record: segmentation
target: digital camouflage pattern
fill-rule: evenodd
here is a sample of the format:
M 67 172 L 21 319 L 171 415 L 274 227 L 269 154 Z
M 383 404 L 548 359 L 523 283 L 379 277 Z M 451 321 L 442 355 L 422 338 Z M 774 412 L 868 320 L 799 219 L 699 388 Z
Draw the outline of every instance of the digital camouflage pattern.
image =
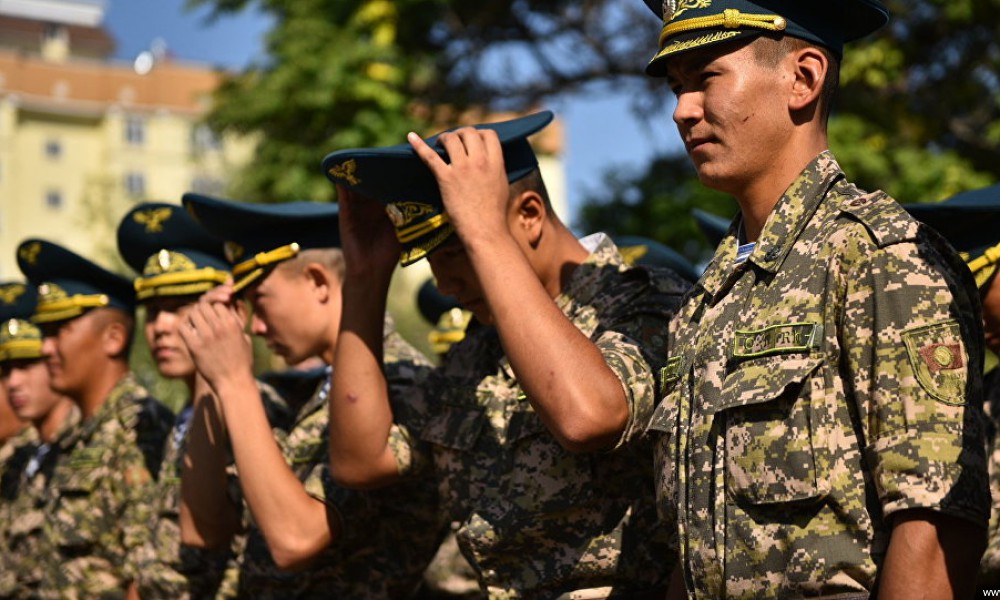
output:
M 987 447 L 990 484 L 992 500 L 992 508 L 990 516 L 988 546 L 981 561 L 979 587 L 1000 587 L 1000 440 L 997 433 L 1000 428 L 1000 366 L 992 369 L 984 378 L 985 399 L 984 406 L 988 415 L 987 421 L 988 441 Z
M 691 598 L 849 597 L 867 597 L 886 552 L 890 532 L 886 518 L 902 509 L 927 508 L 985 525 L 989 510 L 981 409 L 983 340 L 976 290 L 968 270 L 941 238 L 918 223 L 884 192 L 866 194 L 848 183 L 831 153 L 821 153 L 777 203 L 748 261 L 734 266 L 737 241 L 731 230 L 698 285 L 672 323 L 670 357 L 663 377 L 667 393 L 649 425 L 657 436 L 656 472 L 658 497 L 666 522 L 676 521 L 686 585 Z
M 166 438 L 172 424 L 173 414 L 155 399 L 129 374 L 117 383 L 97 413 L 83 421 L 62 439 L 47 492 L 45 511 L 48 517 L 43 526 L 45 569 L 40 596 L 44 598 L 86 599 L 120 595 L 137 576 L 137 551 L 147 539 L 152 513 L 151 500 Z
M 625 267 L 616 246 L 605 236 L 600 234 L 582 240 L 592 253 L 575 271 L 565 291 L 555 301 L 569 320 L 595 343 L 624 388 L 631 416 L 615 450 L 606 452 L 572 453 L 562 448 L 538 418 L 506 359 L 495 327 L 475 327 L 451 351 L 425 384 L 412 393 L 425 418 L 418 429 L 397 423 L 390 441 L 403 474 L 418 472 L 432 463 L 450 519 L 461 523 L 456 536 L 463 553 L 476 570 L 483 590 L 491 598 L 554 598 L 573 591 L 586 598 L 629 595 L 666 586 L 669 573 L 668 529 L 657 524 L 652 484 L 651 448 L 640 439 L 655 404 L 655 374 L 665 352 L 667 324 L 688 285 L 670 271 L 653 275 L 644 267 Z
M 279 443 L 290 466 L 310 494 L 328 505 L 331 519 L 339 519 L 343 525 L 343 535 L 328 547 L 303 571 L 282 571 L 274 564 L 261 530 L 251 523 L 241 574 L 241 591 L 261 599 L 311 598 L 364 598 L 393 600 L 410 596 L 420 584 L 423 572 L 444 536 L 446 524 L 440 515 L 434 481 L 427 478 L 409 480 L 373 491 L 349 490 L 334 484 L 329 472 L 328 425 L 329 374 L 299 412 L 287 435 L 279 438 Z M 424 378 L 431 367 L 426 359 L 393 330 L 391 320 L 387 319 L 384 342 L 384 362 L 390 397 L 397 398 L 397 390 Z M 394 403 L 397 414 L 406 414 L 407 407 Z
M 27 427 L 8 441 L 0 470 L 0 548 L 4 548 L 0 555 L 0 599 L 29 598 L 37 588 L 41 577 L 39 546 L 41 526 L 44 520 L 42 509 L 43 493 L 47 481 L 50 476 L 53 453 L 42 454 L 39 450 L 41 446 L 36 428 Z M 37 472 L 32 476 L 27 475 L 27 469 L 33 458 L 37 463 Z M 57 436 L 65 434 L 65 426 Z
M 35 431 L 31 426 L 26 426 L 21 431 L 0 443 L 0 476 L 2 476 L 10 460 L 18 449 L 26 443 L 34 442 L 38 436 Z
M 230 551 L 214 551 L 182 545 L 179 522 L 181 494 L 180 478 L 193 408 L 193 404 L 187 404 L 179 414 L 165 445 L 162 466 L 153 501 L 152 534 L 138 552 L 140 567 L 138 585 L 139 596 L 145 600 L 157 599 L 172 600 L 216 598 L 236 598 L 238 590 L 238 560 L 245 544 L 245 535 L 239 535 L 234 539 Z M 272 387 L 262 382 L 257 382 L 267 417 L 273 428 L 279 431 L 287 428 L 289 417 L 287 405 Z

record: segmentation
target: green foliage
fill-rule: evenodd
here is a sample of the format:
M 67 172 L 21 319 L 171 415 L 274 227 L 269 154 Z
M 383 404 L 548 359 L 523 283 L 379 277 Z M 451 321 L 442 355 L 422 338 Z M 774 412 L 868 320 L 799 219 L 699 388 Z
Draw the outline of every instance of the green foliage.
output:
M 608 195 L 598 202 L 595 198 L 583 206 L 577 225 L 578 229 L 587 232 L 601 230 L 614 234 L 636 234 L 654 239 L 675 249 L 695 264 L 702 262 L 711 256 L 711 249 L 691 215 L 691 209 L 696 207 L 728 218 L 736 214 L 736 204 L 730 197 L 701 185 L 686 155 L 660 157 L 654 160 L 647 170 L 637 175 L 631 174 L 619 175 L 609 174 L 607 182 Z
M 275 17 L 275 28 L 267 37 L 268 62 L 252 66 L 229 79 L 216 93 L 215 106 L 207 120 L 216 130 L 255 135 L 260 140 L 253 165 L 246 169 L 232 194 L 251 201 L 276 202 L 305 199 L 324 201 L 333 198 L 333 189 L 320 170 L 319 163 L 327 152 L 346 147 L 393 144 L 403 140 L 406 132 L 426 125 L 409 107 L 425 82 L 436 52 L 406 51 L 397 43 L 401 25 L 421 5 L 433 6 L 433 0 L 394 2 L 387 0 L 301 0 L 260 2 L 260 7 Z M 211 4 L 217 13 L 241 9 L 250 2 L 197 0 L 194 4 Z
M 1000 179 L 1000 18 L 1000 0 L 891 0 L 887 3 L 894 14 L 892 24 L 870 40 L 847 45 L 841 71 L 841 90 L 829 130 L 831 148 L 852 180 L 865 190 L 883 189 L 902 202 L 935 202 L 965 190 L 987 186 Z M 706 191 L 692 192 L 692 186 L 698 187 L 692 170 L 686 177 L 675 169 L 664 169 L 664 164 L 684 163 L 687 157 L 660 157 L 631 181 L 611 179 L 610 197 L 588 198 L 581 217 L 583 229 L 599 228 L 602 223 L 617 231 L 653 237 L 688 255 L 693 220 L 683 212 L 693 205 L 727 217 L 733 213 L 732 203 L 727 210 Z
M 255 134 L 261 139 L 256 159 L 233 192 L 249 201 L 331 200 L 333 192 L 317 165 L 324 154 L 343 147 L 400 143 L 408 130 L 426 131 L 433 109 L 443 104 L 459 109 L 473 102 L 522 109 L 551 96 L 589 89 L 628 88 L 640 113 L 660 104 L 665 83 L 645 77 L 642 69 L 655 48 L 658 24 L 640 0 L 203 0 L 188 0 L 191 5 L 211 7 L 217 15 L 254 6 L 275 17 L 275 27 L 266 41 L 270 59 L 237 75 L 219 91 L 210 121 L 216 129 Z M 933 201 L 1000 180 L 1000 18 L 1000 0 L 886 0 L 894 18 L 890 26 L 868 40 L 849 44 L 841 71 L 842 90 L 830 128 L 831 145 L 848 174 L 865 189 L 884 189 L 904 202 Z M 735 204 L 699 184 L 685 157 L 659 157 L 646 168 L 626 176 L 608 173 L 607 193 L 588 198 L 577 222 L 581 229 L 645 235 L 670 244 L 696 261 L 704 250 L 688 211 L 693 205 L 728 216 Z
M 843 115 L 831 121 L 830 130 L 831 147 L 843 168 L 862 189 L 882 189 L 903 203 L 922 203 L 939 201 L 965 190 L 984 187 L 994 182 L 994 175 L 976 171 L 967 159 L 954 150 L 932 150 L 909 145 L 892 146 L 898 141 L 873 127 L 857 115 Z

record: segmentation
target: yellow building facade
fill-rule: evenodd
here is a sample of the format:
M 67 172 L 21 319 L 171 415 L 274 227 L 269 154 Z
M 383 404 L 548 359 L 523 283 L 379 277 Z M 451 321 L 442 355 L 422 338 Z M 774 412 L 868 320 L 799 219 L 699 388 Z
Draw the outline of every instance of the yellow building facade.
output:
M 0 280 L 20 279 L 14 254 L 21 239 L 34 236 L 52 240 L 112 268 L 118 266 L 114 235 L 117 222 L 133 203 L 146 200 L 178 202 L 185 191 L 224 194 L 229 180 L 253 154 L 250 140 L 218 139 L 200 121 L 223 74 L 206 66 L 188 64 L 145 53 L 133 63 L 109 59 L 114 44 L 101 26 L 103 3 L 92 0 L 5 0 L 0 3 Z

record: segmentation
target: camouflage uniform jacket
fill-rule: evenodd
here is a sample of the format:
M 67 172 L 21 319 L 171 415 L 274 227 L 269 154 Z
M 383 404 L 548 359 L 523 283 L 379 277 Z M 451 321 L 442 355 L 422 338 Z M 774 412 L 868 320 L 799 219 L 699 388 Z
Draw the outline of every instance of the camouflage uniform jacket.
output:
M 241 553 L 245 543 L 245 536 L 239 535 L 233 540 L 232 551 L 218 552 L 181 545 L 179 520 L 180 500 L 180 480 L 193 406 L 190 402 L 180 412 L 164 448 L 162 467 L 155 495 L 151 500 L 154 504 L 152 533 L 140 552 L 139 594 L 145 600 L 161 598 L 167 600 L 214 598 L 231 598 L 236 596 L 238 569 L 236 558 Z M 270 385 L 258 382 L 267 417 L 273 428 L 280 430 L 287 428 L 288 408 L 284 401 Z
M 46 510 L 48 517 L 44 527 L 45 544 L 53 558 L 48 561 L 41 596 L 45 598 L 80 598 L 121 597 L 131 581 L 136 580 L 138 565 L 136 554 L 148 535 L 152 511 L 150 501 L 161 460 L 164 442 L 173 420 L 172 412 L 154 399 L 129 374 L 119 381 L 96 414 L 80 423 L 62 440 L 47 493 Z
M 1000 587 L 1000 439 L 997 434 L 1000 424 L 1000 366 L 996 366 L 984 378 L 985 399 L 983 404 L 989 416 L 987 426 L 989 434 L 987 446 L 992 505 L 989 528 L 989 543 L 981 562 L 979 585 L 983 587 Z
M 329 505 L 330 519 L 340 519 L 344 532 L 303 571 L 282 571 L 274 564 L 261 530 L 251 522 L 240 580 L 240 591 L 262 599 L 309 598 L 364 598 L 393 600 L 410 596 L 418 587 L 424 570 L 431 560 L 446 531 L 446 524 L 439 511 L 436 487 L 432 479 L 414 479 L 374 491 L 348 490 L 334 484 L 329 472 L 328 426 L 329 412 L 328 400 L 329 378 L 329 373 L 313 395 L 299 411 L 287 435 L 279 438 L 279 443 L 290 466 L 309 494 Z M 384 343 L 384 362 L 391 395 L 402 386 L 423 379 L 430 367 L 426 359 L 391 329 L 391 321 L 387 319 Z
M 6 441 L 0 442 L 0 477 L 2 477 L 16 451 L 21 448 L 27 443 L 34 443 L 37 439 L 37 433 L 33 427 L 29 426 L 25 426 L 21 431 L 8 438 Z
M 46 451 L 52 447 L 47 445 L 43 451 L 35 427 L 27 427 L 10 439 L 4 449 L 6 454 L 0 474 L 0 549 L 0 598 L 27 598 L 39 582 L 39 533 L 45 517 L 41 511 L 42 492 L 51 473 L 51 464 L 54 453 Z M 27 475 L 28 466 L 34 460 L 32 476 Z M 65 433 L 64 427 L 58 435 Z
M 823 152 L 806 168 L 778 201 L 747 261 L 736 265 L 736 237 L 730 231 L 694 291 L 671 324 L 669 359 L 662 378 L 667 392 L 649 426 L 658 434 L 656 462 L 658 500 L 668 521 L 676 520 L 687 590 L 691 598 L 868 597 L 891 535 L 887 518 L 901 509 L 927 508 L 985 525 L 989 509 L 982 431 L 982 382 L 983 338 L 975 287 L 965 266 L 938 235 L 921 226 L 884 192 L 865 194 L 847 182 L 831 153 Z
M 653 491 L 651 447 L 640 439 L 655 405 L 655 374 L 664 357 L 667 323 L 688 285 L 671 272 L 625 267 L 616 246 L 602 233 L 580 240 L 592 252 L 586 261 L 574 270 L 570 283 L 555 302 L 570 321 L 596 345 L 622 384 L 631 415 L 616 448 L 607 452 L 573 453 L 563 449 L 538 417 L 505 356 L 496 328 L 482 326 L 469 331 L 465 339 L 452 347 L 440 368 L 414 393 L 427 418 L 418 431 L 397 427 L 390 441 L 403 474 L 433 464 L 450 519 L 461 523 L 456 535 L 460 548 L 479 576 L 481 588 L 492 598 L 553 598 L 579 590 L 579 597 L 623 596 L 664 587 L 669 576 L 669 530 L 657 524 Z

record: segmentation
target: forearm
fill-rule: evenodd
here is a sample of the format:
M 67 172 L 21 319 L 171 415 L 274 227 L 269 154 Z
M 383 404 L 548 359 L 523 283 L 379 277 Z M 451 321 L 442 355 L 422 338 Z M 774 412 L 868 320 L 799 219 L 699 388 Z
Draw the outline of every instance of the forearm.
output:
M 599 349 L 564 315 L 543 286 L 520 250 L 509 236 L 495 236 L 491 239 L 468 244 L 467 249 L 487 299 L 507 357 L 522 387 L 541 418 L 563 446 L 575 451 L 605 449 L 616 442 L 628 421 L 629 412 L 621 382 L 607 364 Z
M 393 420 L 393 415 L 388 396 L 388 388 L 382 366 L 386 282 L 363 282 L 347 279 L 343 289 L 344 302 L 340 330 L 333 368 L 333 381 L 330 397 L 330 460 L 332 476 L 341 484 L 353 487 L 376 487 L 395 480 L 400 476 L 393 454 L 387 443 Z
M 886 600 L 930 598 L 971 598 L 976 590 L 975 582 L 980 558 L 985 547 L 985 530 L 967 521 L 927 510 L 913 509 L 895 515 L 888 552 L 879 576 L 879 598 Z
M 228 460 L 223 420 L 217 400 L 206 392 L 196 401 L 188 437 L 186 453 L 183 462 L 181 482 L 180 528 L 183 543 L 196 547 L 215 549 L 228 547 L 232 537 L 241 527 L 239 509 L 229 498 L 227 489 L 228 479 L 226 471 Z
M 225 407 L 224 412 L 243 495 L 257 525 L 261 530 L 276 563 L 283 568 L 296 568 L 304 565 L 332 542 L 338 532 L 331 530 L 339 525 L 328 522 L 326 505 L 306 492 L 303 484 L 290 469 L 274 437 L 261 403 L 258 388 L 249 371 L 244 378 L 218 385 L 216 390 Z

